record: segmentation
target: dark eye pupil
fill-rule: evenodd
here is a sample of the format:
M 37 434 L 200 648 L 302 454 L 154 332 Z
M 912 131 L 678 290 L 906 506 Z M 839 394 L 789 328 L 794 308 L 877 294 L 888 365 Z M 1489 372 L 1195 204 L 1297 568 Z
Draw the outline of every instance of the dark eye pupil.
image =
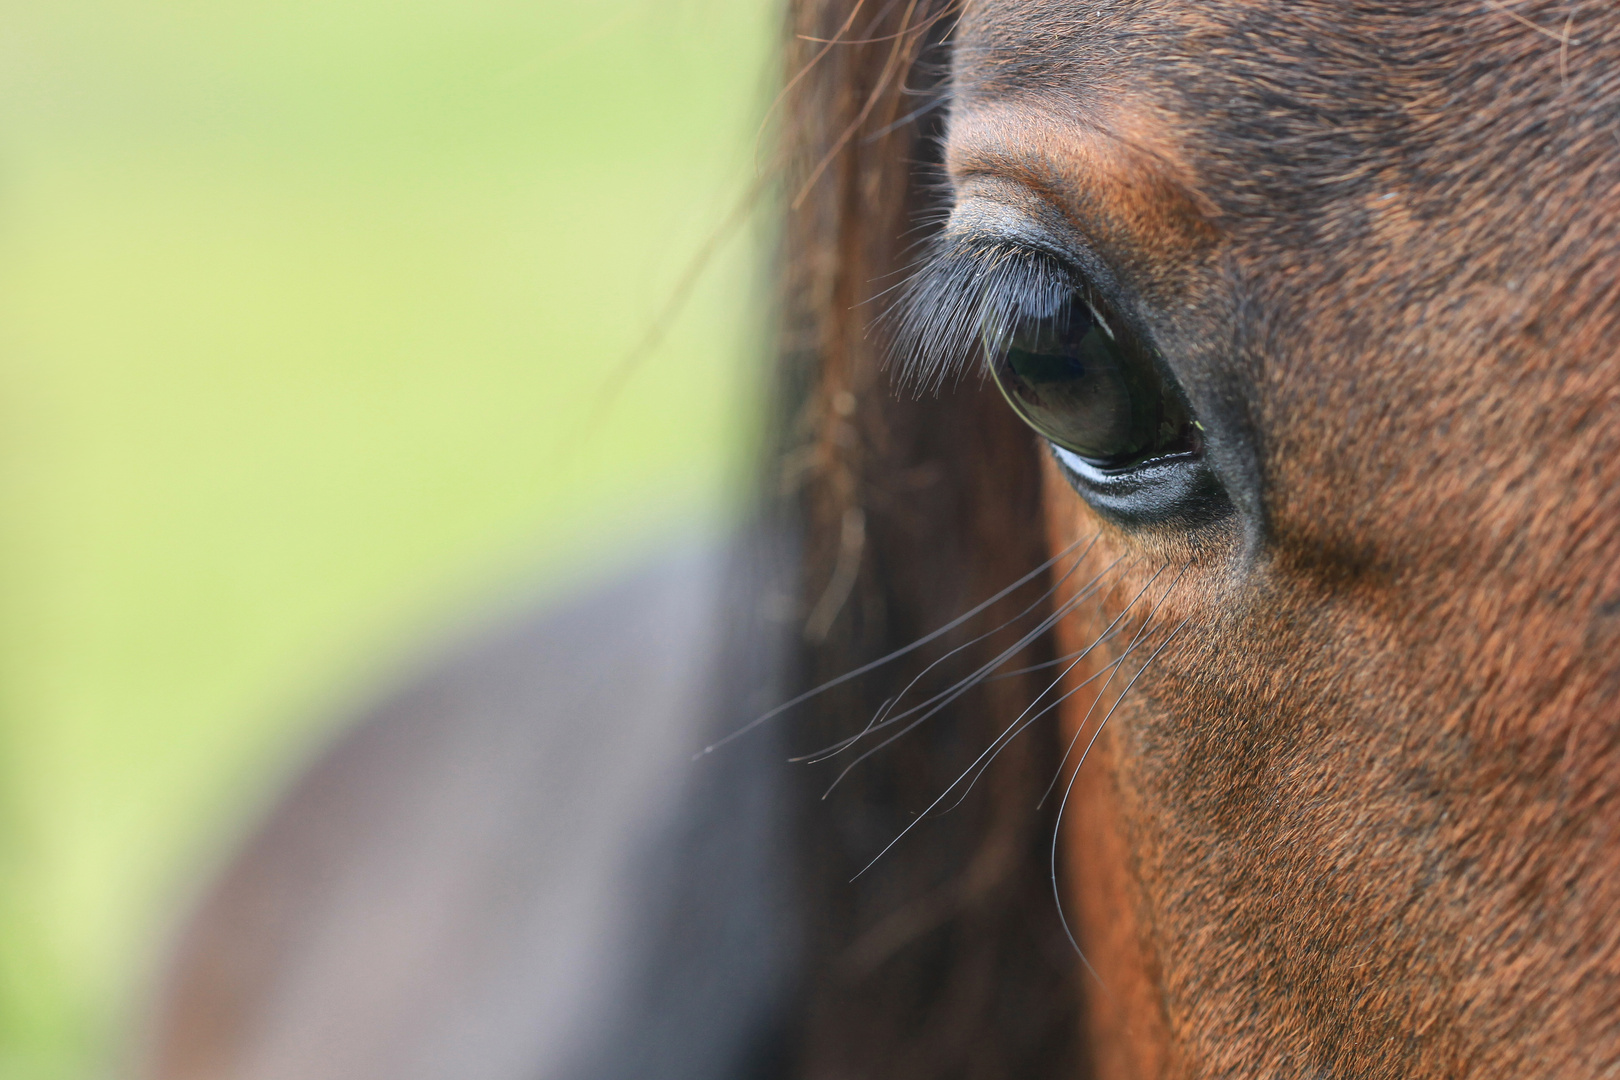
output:
M 1194 452 L 1197 444 L 1195 426 L 1180 394 L 1166 382 L 1149 353 L 1130 338 L 1122 325 L 1098 315 L 1078 296 L 1049 318 L 1024 320 L 998 341 L 986 335 L 994 377 L 1013 408 L 1043 437 L 1102 468 L 1123 469 L 1153 458 Z

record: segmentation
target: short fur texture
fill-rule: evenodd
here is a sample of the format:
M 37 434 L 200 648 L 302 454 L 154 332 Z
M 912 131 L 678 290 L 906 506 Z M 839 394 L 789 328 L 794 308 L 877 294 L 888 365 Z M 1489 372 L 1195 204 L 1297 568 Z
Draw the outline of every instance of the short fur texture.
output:
M 950 36 L 949 119 L 941 133 L 951 199 L 1058 215 L 1116 277 L 1210 429 L 1209 451 L 1236 508 L 1228 523 L 1190 530 L 1111 527 L 1051 472 L 1035 496 L 1036 452 L 989 395 L 968 391 L 918 403 L 889 395 L 862 303 L 906 264 L 902 224 L 933 206 L 927 126 L 874 137 L 884 94 L 889 42 L 835 48 L 800 82 L 790 140 L 807 163 L 839 150 L 788 226 L 790 362 L 805 370 L 801 430 L 818 450 L 801 495 L 809 531 L 808 600 L 851 548 L 845 523 L 864 517 L 859 580 L 809 667 L 829 675 L 924 628 L 964 573 L 984 595 L 1028 567 L 1028 539 L 1047 529 L 1052 549 L 1101 530 L 1091 564 L 1114 568 L 1112 606 L 1062 622 L 1058 650 L 1076 652 L 1139 594 L 1155 605 L 1107 656 L 1148 641 L 1101 695 L 1079 692 L 1066 704 L 1067 731 L 1089 740 L 1110 713 L 1072 804 L 1068 898 L 1109 993 L 1089 993 L 1089 1051 L 1028 1053 L 997 1017 L 996 1000 L 1076 993 L 1028 962 L 1001 969 L 975 952 L 1030 901 L 1016 887 L 950 913 L 949 943 L 853 985 L 816 981 L 809 1046 L 839 1062 L 809 1075 L 1207 1077 L 1601 1077 L 1620 1067 L 1620 860 L 1616 694 L 1620 687 L 1620 427 L 1615 350 L 1620 276 L 1620 9 L 1556 0 L 1367 3 L 969 0 Z M 941 13 L 934 6 L 803 0 L 797 25 L 826 40 L 847 23 L 871 41 Z M 912 1041 L 941 1015 L 986 1062 L 898 1066 L 877 1046 Z M 989 800 L 991 807 L 1032 805 L 1047 777 L 1027 766 Z M 994 735 L 1029 694 L 971 702 L 997 714 L 953 730 Z M 895 758 L 888 783 L 940 787 L 933 759 Z M 826 941 L 867 924 L 872 896 L 856 887 Z M 1016 849 L 1050 823 L 1038 815 L 1018 819 Z M 820 850 L 813 873 L 837 881 L 841 856 Z M 892 690 L 830 707 L 860 715 Z M 920 855 L 918 877 L 961 872 Z

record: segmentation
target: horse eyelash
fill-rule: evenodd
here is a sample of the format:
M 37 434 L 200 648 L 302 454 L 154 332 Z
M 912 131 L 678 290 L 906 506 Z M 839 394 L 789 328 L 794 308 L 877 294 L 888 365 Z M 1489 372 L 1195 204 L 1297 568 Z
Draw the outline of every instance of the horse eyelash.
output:
M 1061 309 L 1078 288 L 1075 276 L 1058 260 L 1044 252 L 1008 242 L 947 233 L 929 242 L 917 269 L 902 285 L 895 303 L 882 319 L 892 331 L 890 361 L 898 370 L 900 384 L 918 395 L 937 391 L 967 374 L 983 336 L 1006 334 L 1020 319 L 1049 317 Z

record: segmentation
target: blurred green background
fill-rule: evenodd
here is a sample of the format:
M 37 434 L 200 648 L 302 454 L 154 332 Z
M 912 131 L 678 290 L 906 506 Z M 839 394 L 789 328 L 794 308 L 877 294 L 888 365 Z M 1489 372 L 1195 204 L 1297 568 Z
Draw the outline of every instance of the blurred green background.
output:
M 754 247 L 745 229 L 709 268 L 669 333 L 597 416 L 605 380 L 643 335 L 752 179 L 776 13 L 768 0 L 4 0 L 0 13 L 0 1078 L 35 1080 L 97 1076 L 115 1063 L 167 933 L 208 869 L 349 704 L 474 613 L 566 587 L 669 529 L 722 518 L 740 486 L 761 336 Z

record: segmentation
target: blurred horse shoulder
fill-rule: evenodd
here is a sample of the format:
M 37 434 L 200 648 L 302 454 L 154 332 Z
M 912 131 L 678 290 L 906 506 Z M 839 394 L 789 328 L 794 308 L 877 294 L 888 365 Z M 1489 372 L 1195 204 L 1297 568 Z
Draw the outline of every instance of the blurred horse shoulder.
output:
M 774 684 L 778 636 L 759 623 L 759 558 L 711 545 L 664 558 L 559 607 L 510 622 L 457 648 L 361 720 L 304 774 L 217 883 L 185 928 L 162 996 L 146 1076 L 158 1078 L 459 1078 L 746 1076 L 769 1056 L 790 953 L 791 926 L 779 888 L 775 755 L 766 733 L 693 763 L 693 751 L 746 716 Z

